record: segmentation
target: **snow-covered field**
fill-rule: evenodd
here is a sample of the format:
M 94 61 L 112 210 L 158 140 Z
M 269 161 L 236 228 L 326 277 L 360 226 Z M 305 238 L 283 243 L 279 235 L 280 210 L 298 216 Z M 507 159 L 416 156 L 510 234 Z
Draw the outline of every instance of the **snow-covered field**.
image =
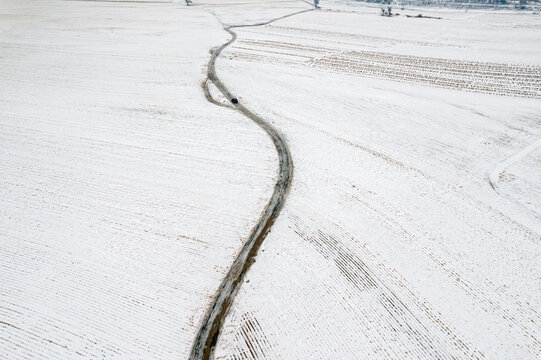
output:
M 392 18 L 378 16 L 379 9 L 322 2 L 323 9 L 300 14 L 265 26 L 237 28 L 238 39 L 217 59 L 217 75 L 241 102 L 282 132 L 293 157 L 294 177 L 288 198 L 235 298 L 216 345 L 216 359 L 535 359 L 541 357 L 541 222 L 541 17 L 527 13 L 429 10 L 422 14 L 442 19 L 406 18 L 407 10 Z M 276 181 L 277 157 L 273 144 L 259 127 L 236 111 L 207 102 L 202 88 L 211 49 L 230 38 L 221 26 L 257 23 L 309 8 L 303 1 L 206 0 L 187 7 L 181 2 L 0 0 L 0 357 L 12 359 L 55 358 L 185 359 L 221 280 L 264 209 Z M 216 88 L 208 90 L 220 101 Z
M 271 141 L 249 120 L 236 113 L 207 103 L 201 88 L 210 49 L 228 39 L 217 20 L 210 13 L 180 4 L 132 4 L 128 3 L 1 0 L 0 11 L 0 359 L 66 359 L 77 358 L 166 359 L 187 358 L 199 324 L 219 284 L 271 194 L 277 169 L 276 154 Z
M 219 75 L 241 101 L 282 130 L 292 153 L 295 170 L 292 189 L 283 211 L 246 278 L 217 344 L 218 359 L 263 358 L 301 359 L 388 358 L 447 358 L 534 359 L 541 356 L 540 304 L 540 188 L 541 160 L 537 144 L 541 133 L 541 18 L 526 14 L 442 11 L 422 12 L 440 19 L 378 17 L 376 9 L 334 7 L 285 19 L 263 27 L 235 29 L 239 37 L 216 66 Z M 499 192 L 494 191 L 488 176 L 496 170 Z

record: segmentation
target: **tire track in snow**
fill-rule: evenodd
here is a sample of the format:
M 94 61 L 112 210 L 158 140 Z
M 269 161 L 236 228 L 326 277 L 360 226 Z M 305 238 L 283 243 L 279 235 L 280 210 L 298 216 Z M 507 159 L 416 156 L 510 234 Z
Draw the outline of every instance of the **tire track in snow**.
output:
M 245 274 L 255 260 L 259 248 L 280 212 L 282 208 L 291 183 L 293 172 L 293 166 L 289 149 L 280 132 L 256 114 L 240 103 L 232 103 L 234 108 L 260 126 L 271 138 L 277 150 L 279 159 L 279 176 L 272 195 L 262 215 L 221 284 L 213 303 L 205 316 L 194 342 L 189 359 L 210 359 L 213 353 L 222 324 L 235 296 L 239 289 Z M 224 30 L 231 34 L 231 39 L 219 47 L 212 55 L 208 64 L 207 76 L 227 99 L 231 100 L 235 97 L 227 88 L 217 76 L 215 70 L 215 62 L 222 51 L 236 40 L 237 34 L 231 29 L 236 28 L 268 25 L 275 21 L 313 10 L 309 9 L 293 13 L 264 22 L 253 24 L 224 26 Z
M 523 203 L 516 199 L 511 195 L 502 190 L 500 186 L 500 181 L 499 177 L 505 170 L 509 166 L 521 160 L 528 155 L 534 151 L 541 147 L 541 139 L 539 139 L 534 142 L 523 149 L 513 154 L 492 168 L 488 173 L 488 179 L 489 183 L 493 190 L 501 196 L 517 204 L 520 208 L 524 209 L 530 213 L 538 219 L 541 219 L 541 214 L 538 213 L 524 205 Z

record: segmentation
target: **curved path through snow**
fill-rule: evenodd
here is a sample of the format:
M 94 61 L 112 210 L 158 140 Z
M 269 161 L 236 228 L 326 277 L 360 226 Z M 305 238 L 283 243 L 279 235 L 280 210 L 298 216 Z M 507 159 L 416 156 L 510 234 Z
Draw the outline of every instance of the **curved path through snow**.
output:
M 206 315 L 194 342 L 191 353 L 190 359 L 210 359 L 213 351 L 221 326 L 234 297 L 238 291 L 244 275 L 254 261 L 256 254 L 266 235 L 277 217 L 283 205 L 290 186 L 293 173 L 292 159 L 287 144 L 278 130 L 240 103 L 233 103 L 234 107 L 244 115 L 256 123 L 271 137 L 279 156 L 279 166 L 278 179 L 271 197 L 261 218 L 250 235 L 220 286 L 214 301 Z M 281 19 L 309 11 L 314 9 L 306 9 L 261 23 L 246 25 L 234 25 L 223 28 L 233 36 L 230 40 L 218 48 L 212 55 L 208 65 L 208 77 L 228 100 L 235 98 L 217 76 L 215 70 L 215 62 L 222 51 L 236 40 L 236 34 L 231 28 L 258 26 L 262 26 Z

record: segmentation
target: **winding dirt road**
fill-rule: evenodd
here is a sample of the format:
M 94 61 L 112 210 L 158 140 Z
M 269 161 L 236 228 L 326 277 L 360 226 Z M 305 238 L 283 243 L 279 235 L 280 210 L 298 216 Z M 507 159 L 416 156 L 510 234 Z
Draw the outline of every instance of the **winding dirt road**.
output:
M 255 260 L 258 250 L 275 220 L 278 216 L 282 208 L 289 190 L 293 174 L 293 165 L 289 149 L 280 132 L 267 122 L 243 105 L 232 101 L 234 108 L 260 126 L 271 138 L 278 152 L 279 164 L 278 179 L 269 202 L 266 207 L 264 213 L 256 225 L 221 284 L 213 303 L 207 313 L 195 339 L 189 359 L 210 359 L 226 314 L 235 296 L 239 289 L 245 274 Z M 232 35 L 231 39 L 214 51 L 209 61 L 208 66 L 207 76 L 227 99 L 231 100 L 235 97 L 216 75 L 215 66 L 216 60 L 223 50 L 234 42 L 238 35 L 231 29 L 242 27 L 262 26 L 279 20 L 315 9 L 307 9 L 290 14 L 264 22 L 255 24 L 227 26 L 223 29 Z

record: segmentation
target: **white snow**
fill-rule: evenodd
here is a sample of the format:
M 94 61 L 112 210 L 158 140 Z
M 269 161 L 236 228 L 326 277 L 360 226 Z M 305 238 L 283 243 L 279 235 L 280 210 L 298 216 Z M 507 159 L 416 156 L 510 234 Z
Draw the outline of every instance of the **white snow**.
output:
M 194 336 L 219 284 L 272 193 L 278 166 L 273 144 L 257 126 L 235 112 L 208 103 L 201 89 L 210 49 L 228 39 L 217 20 L 206 11 L 177 4 L 137 4 L 129 3 L 1 0 L 0 7 L 0 244 L 0 359 L 66 359 L 77 358 L 168 359 L 187 358 Z
M 228 314 L 216 347 L 216 359 L 535 359 L 541 356 L 540 176 L 541 172 L 541 17 L 527 13 L 423 9 L 422 14 L 442 19 L 405 18 L 421 11 L 405 10 L 396 18 L 380 17 L 378 7 L 348 6 L 323 1 L 323 9 L 293 16 L 265 26 L 237 28 L 238 39 L 217 59 L 217 74 L 239 101 L 273 124 L 283 134 L 293 156 L 294 178 L 285 206 L 267 237 Z M 21 359 L 121 358 L 126 359 L 184 359 L 221 280 L 264 209 L 276 181 L 277 156 L 272 142 L 258 126 L 233 110 L 207 102 L 202 87 L 211 50 L 230 38 L 221 26 L 258 23 L 310 8 L 302 1 L 281 0 L 197 1 L 187 8 L 183 1 L 78 1 L 0 0 L 0 358 Z M 227 101 L 210 85 L 211 96 L 225 105 Z
M 310 12 L 260 27 L 237 29 L 238 39 L 218 63 L 218 75 L 246 105 L 281 129 L 289 144 L 295 168 L 293 186 L 285 206 L 241 288 L 218 343 L 216 359 L 259 358 L 316 359 L 451 358 L 532 359 L 541 356 L 539 317 L 540 265 L 539 176 L 541 161 L 538 151 L 529 153 L 527 165 L 512 165 L 521 190 L 509 190 L 509 197 L 520 191 L 521 198 L 513 202 L 494 191 L 487 175 L 505 159 L 538 141 L 541 131 L 541 51 L 537 45 L 541 38 L 539 17 L 525 14 L 444 11 L 424 13 L 444 19 L 383 18 L 373 9 L 355 8 L 355 14 L 339 6 L 328 11 Z M 520 202 L 535 204 L 526 209 Z
M 513 154 L 503 161 L 497 164 L 489 173 L 489 180 L 494 189 L 501 195 L 531 211 L 534 216 L 541 219 L 541 188 L 537 185 L 541 183 L 541 171 L 539 161 L 541 157 L 541 138 L 538 138 L 535 142 Z

